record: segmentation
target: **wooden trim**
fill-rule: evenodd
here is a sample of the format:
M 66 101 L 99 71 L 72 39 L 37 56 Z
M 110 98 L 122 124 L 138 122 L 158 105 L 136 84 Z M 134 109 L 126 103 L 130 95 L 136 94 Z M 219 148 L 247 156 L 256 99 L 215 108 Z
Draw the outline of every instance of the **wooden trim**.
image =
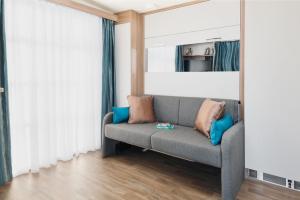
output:
M 132 10 L 128 10 L 130 11 L 126 11 L 118 13 L 117 13 L 119 21 L 116 24 L 129 23 L 131 24 L 131 95 L 140 96 L 144 94 L 144 19 L 143 15 L 140 14 Z
M 182 3 L 175 5 L 164 7 L 158 8 L 151 10 L 146 11 L 144 12 L 140 12 L 144 15 L 148 15 L 160 12 L 163 12 L 179 8 L 189 6 L 196 4 L 202 3 L 210 0 L 194 0 L 194 1 Z
M 244 85 L 245 67 L 245 0 L 241 0 L 240 3 L 240 77 L 239 81 L 240 85 L 239 91 L 241 106 L 241 119 L 244 119 L 244 109 L 245 105 L 244 98 Z
M 140 96 L 144 95 L 144 76 L 145 72 L 144 65 L 144 59 L 145 55 L 144 50 L 144 16 L 140 14 L 137 17 L 137 33 L 136 37 L 137 43 L 137 51 L 138 49 L 137 57 L 137 61 L 138 65 L 137 72 L 138 79 L 136 85 L 137 83 L 137 95 Z
M 117 24 L 127 23 L 131 23 L 133 19 L 133 14 L 134 16 L 135 11 L 131 10 L 126 10 L 128 11 L 123 11 L 115 14 L 119 17 L 118 18 Z
M 100 0 L 77 0 L 77 2 L 82 3 L 80 2 L 85 3 L 86 3 L 86 5 L 94 7 L 106 12 L 110 14 L 114 14 L 116 13 L 109 8 L 103 5 L 98 1 Z M 76 0 L 71 0 L 74 1 Z
M 118 16 L 114 14 L 112 14 L 108 12 L 85 5 L 69 0 L 46 0 L 52 3 L 58 4 L 64 6 L 84 12 L 100 17 L 101 17 L 115 21 L 119 20 L 118 19 Z

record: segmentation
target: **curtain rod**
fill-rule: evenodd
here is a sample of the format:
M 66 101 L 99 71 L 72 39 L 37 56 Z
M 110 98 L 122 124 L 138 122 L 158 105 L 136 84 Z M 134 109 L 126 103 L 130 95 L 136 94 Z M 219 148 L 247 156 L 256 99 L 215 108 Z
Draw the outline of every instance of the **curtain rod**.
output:
M 118 16 L 114 14 L 109 13 L 96 8 L 95 8 L 85 5 L 69 0 L 46 0 L 49 2 L 57 4 L 71 8 L 85 12 L 96 16 L 101 17 L 112 20 L 113 21 L 118 21 Z

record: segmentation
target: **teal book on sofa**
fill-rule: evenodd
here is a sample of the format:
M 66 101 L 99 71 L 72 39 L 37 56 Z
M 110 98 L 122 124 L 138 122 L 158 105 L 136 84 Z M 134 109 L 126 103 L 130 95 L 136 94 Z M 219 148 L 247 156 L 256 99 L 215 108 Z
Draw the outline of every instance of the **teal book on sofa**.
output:
M 120 124 L 113 124 L 113 114 L 109 113 L 103 118 L 102 135 L 102 157 L 110 156 L 116 153 L 116 146 L 119 142 L 123 142 L 132 145 L 178 157 L 191 161 L 197 162 L 221 168 L 222 200 L 234 200 L 244 179 L 245 160 L 244 145 L 244 122 L 239 120 L 239 102 L 235 100 L 221 100 L 226 102 L 225 113 L 231 114 L 234 125 L 225 132 L 222 139 L 221 144 L 215 145 L 211 144 L 208 138 L 194 129 L 194 123 L 196 115 L 205 98 L 169 97 L 171 96 L 154 96 L 154 110 L 158 122 L 168 122 L 175 125 L 175 129 L 168 130 L 156 129 L 157 123 L 133 124 L 122 123 Z M 219 98 L 215 100 L 221 101 Z

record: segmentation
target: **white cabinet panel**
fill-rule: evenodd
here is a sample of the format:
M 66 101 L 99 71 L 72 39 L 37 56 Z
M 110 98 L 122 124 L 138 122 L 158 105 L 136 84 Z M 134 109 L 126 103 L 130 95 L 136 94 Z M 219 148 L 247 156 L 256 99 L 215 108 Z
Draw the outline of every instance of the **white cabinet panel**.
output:
M 233 0 L 229 1 L 219 0 L 211 0 L 206 2 L 205 2 L 194 5 L 176 9 L 164 12 L 161 12 L 145 16 L 145 38 L 149 38 L 153 37 L 169 35 L 186 33 L 195 31 L 204 30 L 229 26 L 238 25 L 240 24 L 240 0 Z
M 239 72 L 192 72 L 194 73 L 186 72 L 169 73 L 167 72 L 146 72 L 145 75 L 145 94 L 160 95 L 176 96 L 193 97 L 208 97 L 213 98 L 234 99 L 239 100 Z
M 145 41 L 145 48 L 161 46 L 170 46 L 188 44 L 200 43 L 204 43 L 214 41 L 224 41 L 239 40 L 240 38 L 240 26 L 238 25 L 234 25 L 236 26 L 218 28 L 214 29 L 184 33 L 171 35 L 167 35 L 158 37 L 146 38 Z M 216 38 L 220 38 L 221 39 L 216 39 Z

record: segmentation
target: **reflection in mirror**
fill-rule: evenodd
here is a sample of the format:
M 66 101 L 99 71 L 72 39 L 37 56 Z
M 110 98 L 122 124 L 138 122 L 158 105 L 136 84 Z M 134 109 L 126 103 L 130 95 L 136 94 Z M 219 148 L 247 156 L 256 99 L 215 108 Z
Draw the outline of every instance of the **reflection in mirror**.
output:
M 239 41 L 220 41 L 216 42 L 212 42 L 186 45 L 168 46 L 155 47 L 146 49 L 146 72 L 195 72 L 218 71 L 239 71 L 239 51 L 240 45 Z

